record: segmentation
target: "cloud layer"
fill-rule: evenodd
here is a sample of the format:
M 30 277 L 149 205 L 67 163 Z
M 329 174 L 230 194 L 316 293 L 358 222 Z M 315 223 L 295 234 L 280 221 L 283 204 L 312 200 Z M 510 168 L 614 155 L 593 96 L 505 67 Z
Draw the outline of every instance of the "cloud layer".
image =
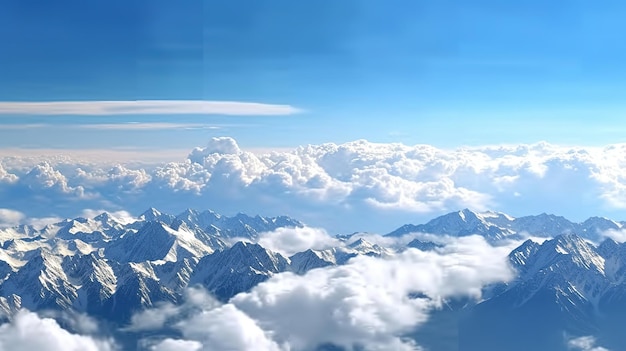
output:
M 291 151 L 273 152 L 261 155 L 241 150 L 234 139 L 224 137 L 212 139 L 207 146 L 193 149 L 186 160 L 147 168 L 125 164 L 112 166 L 78 163 L 66 158 L 26 167 L 18 158 L 4 158 L 0 164 L 0 193 L 13 210 L 24 212 L 31 217 L 74 216 L 83 208 L 102 208 L 110 210 L 127 210 L 136 215 L 150 205 L 175 213 L 186 207 L 207 208 L 229 214 L 241 211 L 268 215 L 287 214 L 332 232 L 362 230 L 389 231 L 402 224 L 431 218 L 435 215 L 465 207 L 478 210 L 495 209 L 515 215 L 533 214 L 538 210 L 562 214 L 575 220 L 592 215 L 618 216 L 626 205 L 626 144 L 608 146 L 603 148 L 561 147 L 543 143 L 531 145 L 497 146 L 443 150 L 426 145 L 378 144 L 361 140 L 343 144 L 304 145 Z
M 177 100 L 133 100 L 129 101 L 62 101 L 40 102 L 0 102 L 0 115 L 102 115 L 179 114 L 230 115 L 288 115 L 300 112 L 297 108 L 287 105 L 265 104 L 261 103 L 230 101 Z
M 437 252 L 427 252 L 411 249 L 386 259 L 363 256 L 353 259 L 347 265 L 315 269 L 302 276 L 282 272 L 248 292 L 239 294 L 225 304 L 218 303 L 199 289 L 190 289 L 185 303 L 177 307 L 167 304 L 134 316 L 132 329 L 160 329 L 168 325 L 182 334 L 181 340 L 167 339 L 153 345 L 154 350 L 184 350 L 189 345 L 204 350 L 220 350 L 299 351 L 314 350 L 319 345 L 330 344 L 350 349 L 361 347 L 365 350 L 422 350 L 408 335 L 427 320 L 432 309 L 439 308 L 443 299 L 460 296 L 480 297 L 483 285 L 513 278 L 505 258 L 511 247 L 492 247 L 481 237 L 474 236 L 447 240 L 447 245 Z M 144 323 L 148 319 L 159 323 Z
M 12 322 L 0 325 L 0 351 L 30 351 L 34 350 L 57 351 L 112 351 L 117 350 L 114 343 L 109 340 L 101 340 L 88 335 L 73 334 L 64 329 L 52 318 L 42 318 L 35 313 L 24 310 L 18 313 L 14 318 Z

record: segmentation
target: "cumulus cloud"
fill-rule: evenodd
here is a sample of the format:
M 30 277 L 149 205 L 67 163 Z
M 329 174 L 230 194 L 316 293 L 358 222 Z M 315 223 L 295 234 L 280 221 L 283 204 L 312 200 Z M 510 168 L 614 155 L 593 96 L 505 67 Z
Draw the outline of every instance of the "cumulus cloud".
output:
M 612 145 L 602 148 L 556 146 L 544 143 L 510 146 L 491 146 L 445 150 L 426 145 L 380 144 L 362 140 L 341 144 L 328 144 L 301 146 L 295 149 L 258 154 L 241 149 L 233 138 L 212 138 L 207 145 L 192 150 L 186 159 L 149 168 L 128 164 L 121 164 L 102 168 L 72 164 L 69 160 L 38 164 L 29 169 L 7 167 L 17 161 L 4 161 L 0 171 L 0 191 L 11 195 L 12 207 L 33 217 L 47 217 L 46 207 L 31 206 L 38 190 L 48 191 L 60 205 L 54 207 L 68 217 L 79 212 L 78 208 L 124 209 L 136 214 L 144 210 L 148 204 L 169 212 L 178 212 L 187 207 L 210 208 L 223 213 L 248 212 L 268 215 L 285 214 L 298 218 L 311 225 L 341 232 L 360 230 L 391 231 L 396 225 L 429 219 L 436 215 L 461 208 L 494 209 L 516 215 L 526 215 L 540 207 L 542 211 L 561 214 L 573 219 L 583 219 L 591 215 L 616 216 L 626 207 L 626 144 Z M 25 193 L 24 189 L 32 189 L 32 193 Z
M 575 338 L 568 341 L 568 346 L 571 350 L 578 351 L 610 351 L 603 347 L 597 346 L 596 338 L 592 336 L 584 336 L 582 337 Z
M 189 301 L 178 307 L 158 307 L 154 315 L 167 315 L 172 322 L 159 323 L 158 328 L 167 325 L 181 332 L 183 338 L 178 341 L 164 340 L 172 348 L 185 342 L 199 342 L 202 346 L 201 350 L 261 350 L 299 351 L 312 350 L 322 344 L 332 344 L 350 349 L 361 347 L 365 350 L 420 350 L 419 342 L 406 337 L 427 320 L 432 309 L 439 308 L 444 299 L 460 296 L 480 297 L 482 287 L 487 284 L 511 279 L 513 274 L 506 262 L 506 255 L 512 247 L 492 247 L 480 236 L 449 239 L 449 243 L 437 252 L 427 252 L 411 249 L 389 258 L 379 258 L 364 256 L 354 258 L 346 265 L 312 270 L 301 276 L 289 273 L 280 273 L 249 291 L 235 296 L 226 304 L 206 303 L 214 300 L 197 290 L 189 296 L 196 296 L 193 306 L 203 306 L 190 312 Z
M 226 101 L 182 100 L 133 100 L 131 101 L 65 101 L 43 102 L 0 102 L 0 114 L 53 115 L 116 115 L 169 114 L 254 115 L 287 115 L 301 112 L 297 108 L 287 105 L 268 104 L 248 102 Z
M 2 165 L 1 163 L 0 165 L 0 183 L 4 182 L 5 183 L 11 183 L 17 180 L 19 178 L 14 174 L 12 174 L 6 171 Z
M 202 343 L 204 351 L 240 350 L 278 351 L 282 348 L 272 340 L 265 331 L 260 328 L 256 322 L 247 315 L 232 304 L 227 304 L 193 315 L 190 319 L 179 322 L 176 327 L 181 330 L 185 339 Z
M 55 169 L 47 162 L 44 162 L 34 167 L 22 177 L 19 178 L 20 184 L 27 186 L 31 190 L 48 190 L 60 193 L 75 195 L 79 197 L 85 194 L 82 186 L 72 187 L 68 185 L 68 179 L 59 170 Z
M 73 334 L 64 329 L 52 318 L 41 318 L 35 313 L 23 310 L 18 313 L 10 323 L 6 323 L 0 326 L 0 351 L 30 351 L 35 350 L 58 351 L 111 351 L 116 350 L 115 344 L 108 340 L 101 340 L 87 335 Z

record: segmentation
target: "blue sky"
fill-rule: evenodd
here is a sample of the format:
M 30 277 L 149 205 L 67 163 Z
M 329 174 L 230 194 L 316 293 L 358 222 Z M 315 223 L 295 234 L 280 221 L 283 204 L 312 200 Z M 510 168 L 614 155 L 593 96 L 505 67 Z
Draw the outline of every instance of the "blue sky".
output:
M 212 136 L 231 135 L 244 147 L 290 147 L 308 143 L 343 142 L 362 138 L 379 142 L 427 143 L 442 147 L 506 143 L 530 143 L 542 140 L 559 144 L 601 145 L 620 141 L 626 130 L 623 120 L 626 85 L 626 44 L 621 37 L 626 30 L 626 4 L 616 1 L 595 2 L 581 1 L 417 1 L 345 0 L 292 1 L 288 0 L 184 1 L 146 0 L 94 2 L 61 0 L 56 2 L 7 0 L 0 3 L 0 41 L 4 45 L 0 61 L 0 101 L 34 101 L 221 100 L 289 105 L 304 112 L 287 115 L 160 114 L 83 116 L 3 113 L 0 117 L 0 147 L 75 148 L 137 147 L 186 149 L 203 144 Z M 160 128 L 104 128 L 129 122 L 156 123 Z M 90 129 L 76 128 L 83 124 L 104 125 Z

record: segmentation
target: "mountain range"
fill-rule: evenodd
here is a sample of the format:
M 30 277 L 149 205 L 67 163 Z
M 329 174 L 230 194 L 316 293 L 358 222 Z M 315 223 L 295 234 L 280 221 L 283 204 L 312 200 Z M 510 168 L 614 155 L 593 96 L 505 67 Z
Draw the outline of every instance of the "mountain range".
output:
M 288 217 L 252 217 L 241 213 L 230 217 L 207 211 L 187 210 L 177 215 L 164 214 L 152 208 L 132 220 L 117 218 L 107 212 L 92 218 L 73 218 L 39 228 L 23 225 L 0 230 L 0 310 L 7 318 L 23 307 L 32 311 L 73 309 L 103 318 L 117 325 L 125 325 L 133 313 L 164 301 L 179 303 L 187 287 L 200 284 L 220 300 L 225 301 L 282 272 L 303 274 L 312 269 L 344 264 L 354 256 L 365 255 L 385 258 L 409 248 L 425 251 L 438 250 L 443 244 L 417 237 L 400 249 L 381 246 L 361 238 L 337 236 L 342 244 L 325 250 L 309 249 L 286 257 L 255 243 L 262 233 L 282 228 L 304 227 L 303 223 Z M 457 327 L 456 341 L 441 343 L 441 334 L 423 335 L 428 325 L 417 331 L 423 344 L 437 350 L 457 349 L 470 350 L 566 350 L 563 341 L 564 335 L 594 335 L 615 350 L 626 343 L 619 326 L 626 321 L 626 245 L 603 237 L 604 232 L 626 229 L 626 224 L 597 216 L 577 224 L 559 216 L 544 214 L 516 218 L 497 212 L 475 212 L 465 209 L 441 216 L 423 224 L 406 224 L 386 235 L 392 238 L 416 232 L 452 236 L 480 235 L 493 243 L 533 236 L 546 238 L 543 242 L 527 240 L 509 254 L 509 263 L 516 273 L 514 280 L 485 288 L 483 300 L 447 304 L 448 308 L 436 313 L 429 323 L 444 323 Z
M 400 236 L 410 233 L 420 232 L 441 235 L 462 236 L 476 234 L 480 235 L 491 241 L 495 241 L 507 238 L 512 239 L 517 239 L 529 236 L 546 237 L 553 237 L 561 234 L 574 233 L 591 240 L 598 240 L 602 238 L 602 234 L 611 230 L 620 230 L 626 226 L 626 222 L 620 222 L 602 217 L 592 217 L 580 223 L 573 222 L 561 216 L 543 213 L 538 215 L 526 216 L 516 218 L 503 213 L 489 211 L 480 213 L 465 209 L 457 212 L 452 212 L 434 219 L 424 224 L 406 224 L 386 235 L 389 236 Z

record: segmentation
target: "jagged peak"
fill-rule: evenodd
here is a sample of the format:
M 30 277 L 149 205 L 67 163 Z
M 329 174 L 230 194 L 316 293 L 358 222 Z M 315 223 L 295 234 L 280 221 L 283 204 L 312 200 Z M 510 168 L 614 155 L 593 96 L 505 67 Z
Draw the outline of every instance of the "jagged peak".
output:
M 463 218 L 464 220 L 466 217 L 467 216 L 477 218 L 478 218 L 478 213 L 473 211 L 468 208 L 461 209 L 463 210 L 458 211 L 459 216 Z
M 94 220 L 103 221 L 111 220 L 115 220 L 115 218 L 109 213 L 105 211 L 94 217 L 93 218 Z
M 371 246 L 372 244 L 368 241 L 363 238 L 360 238 L 358 239 L 352 243 L 347 246 L 352 247 L 354 247 L 358 246 L 365 245 Z
M 139 218 L 141 218 L 145 220 L 153 220 L 163 215 L 159 210 L 153 207 L 150 207 L 139 216 Z
M 178 231 L 184 230 L 188 231 L 191 230 L 186 222 L 178 218 L 177 218 L 168 226 L 172 229 Z
M 238 241 L 230 247 L 232 250 L 259 251 L 269 251 L 260 245 L 258 243 L 254 243 L 246 241 Z
M 554 237 L 552 240 L 548 240 L 548 242 L 552 241 L 559 244 L 563 244 L 568 245 L 574 247 L 580 247 L 581 245 L 585 246 L 590 245 L 592 245 L 585 240 L 580 236 L 576 234 L 572 233 L 564 233 Z
M 620 249 L 620 244 L 613 239 L 611 238 L 605 238 L 598 246 L 598 252 L 604 257 L 610 256 L 616 252 Z
M 139 231 L 154 230 L 166 230 L 166 224 L 160 221 L 156 220 L 152 221 L 148 221 L 141 227 Z
M 177 217 L 179 216 L 190 215 L 198 215 L 200 212 L 198 210 L 190 208 L 188 208 L 186 209 L 180 213 Z

